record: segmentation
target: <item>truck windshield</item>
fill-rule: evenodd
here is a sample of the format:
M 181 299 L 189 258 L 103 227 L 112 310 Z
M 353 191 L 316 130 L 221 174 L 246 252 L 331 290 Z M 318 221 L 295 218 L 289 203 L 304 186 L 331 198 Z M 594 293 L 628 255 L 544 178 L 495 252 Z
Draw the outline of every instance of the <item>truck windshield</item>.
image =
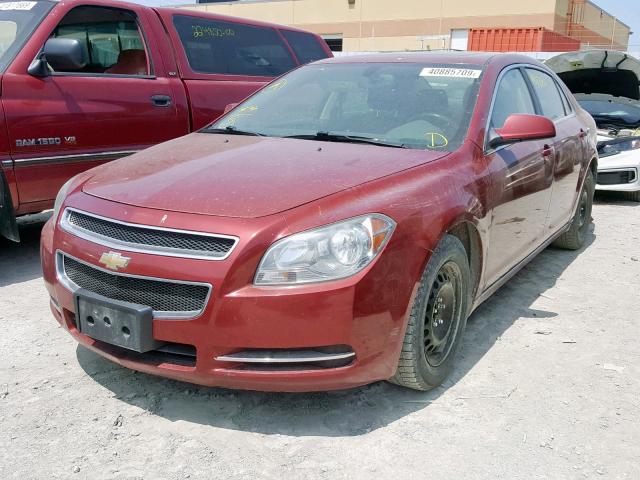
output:
M 44 1 L 20 1 L 4 2 L 0 1 L 0 74 L 4 71 L 22 47 L 31 34 L 54 5 L 54 2 Z
M 211 133 L 256 135 L 332 142 L 376 144 L 382 146 L 453 151 L 458 148 L 465 137 L 475 105 L 483 68 L 475 65 L 452 65 L 413 63 L 355 63 L 320 63 L 302 67 L 278 79 L 239 105 L 231 112 L 203 131 Z

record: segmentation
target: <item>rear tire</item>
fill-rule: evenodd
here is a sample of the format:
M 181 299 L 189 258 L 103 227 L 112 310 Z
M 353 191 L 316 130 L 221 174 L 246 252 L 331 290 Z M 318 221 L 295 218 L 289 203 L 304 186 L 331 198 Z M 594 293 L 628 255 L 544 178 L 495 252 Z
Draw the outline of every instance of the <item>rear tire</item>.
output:
M 463 245 L 458 238 L 447 234 L 435 249 L 421 278 L 419 288 L 411 310 L 396 372 L 390 382 L 416 390 L 425 391 L 440 385 L 451 371 L 464 331 L 469 310 L 470 294 L 470 272 L 467 254 Z
M 577 208 L 570 229 L 564 233 L 554 241 L 553 245 L 556 247 L 571 250 L 578 250 L 583 246 L 590 226 L 595 186 L 593 175 L 591 171 L 588 171 L 584 184 L 581 191 Z
M 640 202 L 640 191 L 636 191 L 634 192 L 625 192 L 623 197 L 629 201 L 636 202 Z

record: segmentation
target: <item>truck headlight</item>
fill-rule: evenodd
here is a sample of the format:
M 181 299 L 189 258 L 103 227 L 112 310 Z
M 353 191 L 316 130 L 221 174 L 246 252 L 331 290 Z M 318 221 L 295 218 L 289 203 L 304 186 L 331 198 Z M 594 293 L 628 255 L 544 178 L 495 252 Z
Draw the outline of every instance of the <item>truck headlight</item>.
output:
M 68 194 L 68 191 L 73 181 L 77 177 L 73 177 L 63 184 L 58 193 L 55 200 L 54 205 L 53 219 L 54 223 L 58 221 L 58 218 L 61 207 Z
M 356 274 L 373 261 L 387 243 L 396 225 L 392 218 L 379 214 L 369 214 L 286 237 L 273 244 L 267 251 L 260 262 L 254 281 L 254 285 L 292 285 L 340 279 Z

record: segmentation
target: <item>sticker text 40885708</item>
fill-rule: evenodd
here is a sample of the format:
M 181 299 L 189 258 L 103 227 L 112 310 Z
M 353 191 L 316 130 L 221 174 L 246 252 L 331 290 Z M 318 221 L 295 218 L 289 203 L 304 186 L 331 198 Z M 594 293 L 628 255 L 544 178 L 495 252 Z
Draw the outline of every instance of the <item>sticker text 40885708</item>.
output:
M 457 68 L 435 67 L 427 67 L 422 69 L 420 73 L 420 77 L 439 77 L 462 78 L 467 78 L 476 79 L 480 77 L 482 70 L 475 69 Z

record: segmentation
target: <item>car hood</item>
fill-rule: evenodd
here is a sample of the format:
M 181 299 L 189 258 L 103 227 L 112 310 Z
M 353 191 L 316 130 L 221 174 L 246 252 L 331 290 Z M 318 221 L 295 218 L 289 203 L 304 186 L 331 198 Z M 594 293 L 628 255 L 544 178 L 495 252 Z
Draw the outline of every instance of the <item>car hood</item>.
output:
M 139 207 L 198 214 L 238 217 L 259 217 L 281 212 L 349 188 L 446 156 L 448 152 L 392 148 L 368 145 L 289 139 L 196 133 L 157 146 L 97 168 L 90 180 L 83 185 L 83 191 L 92 196 Z
M 562 79 L 572 93 L 594 93 L 607 94 L 619 97 L 626 97 L 631 99 L 640 100 L 640 60 L 624 52 L 605 50 L 588 50 L 564 53 L 553 57 L 545 61 L 546 65 Z

